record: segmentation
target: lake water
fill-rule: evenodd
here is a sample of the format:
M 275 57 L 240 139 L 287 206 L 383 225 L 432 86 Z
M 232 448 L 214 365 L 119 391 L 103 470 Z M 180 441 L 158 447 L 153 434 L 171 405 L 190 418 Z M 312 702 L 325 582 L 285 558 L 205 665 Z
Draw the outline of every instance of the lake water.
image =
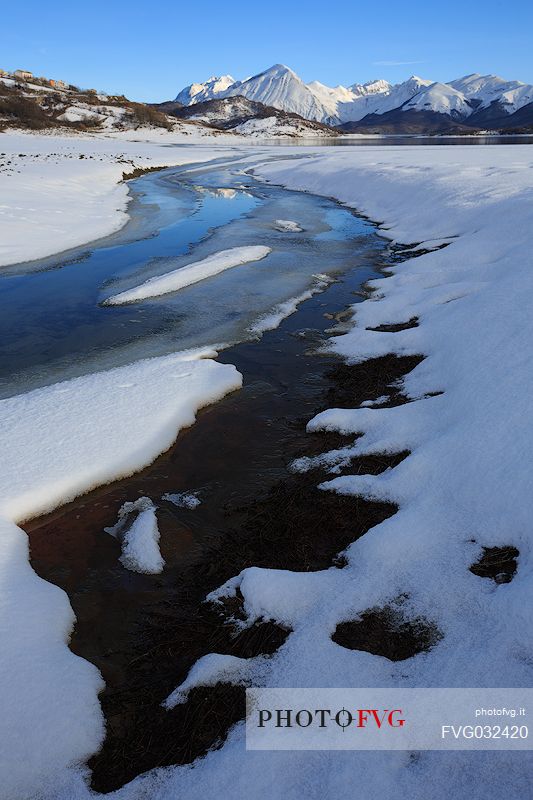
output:
M 360 138 L 356 136 L 347 136 L 335 138 L 326 138 L 306 139 L 303 145 L 322 146 L 361 146 L 365 147 L 388 146 L 409 146 L 476 145 L 522 145 L 533 144 L 533 135 L 523 134 L 502 136 L 496 135 L 460 136 L 386 135 L 388 136 Z M 286 141 L 265 140 L 265 144 L 302 146 L 302 140 L 295 139 Z

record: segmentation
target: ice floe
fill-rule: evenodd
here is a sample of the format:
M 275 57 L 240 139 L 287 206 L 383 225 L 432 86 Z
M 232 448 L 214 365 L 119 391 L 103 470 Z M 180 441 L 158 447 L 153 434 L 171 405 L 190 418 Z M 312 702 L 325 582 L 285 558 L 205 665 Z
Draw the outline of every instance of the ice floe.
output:
M 103 305 L 117 305 L 133 302 L 174 292 L 185 287 L 214 276 L 228 269 L 241 265 L 263 259 L 271 252 L 271 248 L 261 245 L 236 247 L 217 252 L 197 262 L 192 263 L 162 275 L 151 278 L 138 286 L 107 298 Z

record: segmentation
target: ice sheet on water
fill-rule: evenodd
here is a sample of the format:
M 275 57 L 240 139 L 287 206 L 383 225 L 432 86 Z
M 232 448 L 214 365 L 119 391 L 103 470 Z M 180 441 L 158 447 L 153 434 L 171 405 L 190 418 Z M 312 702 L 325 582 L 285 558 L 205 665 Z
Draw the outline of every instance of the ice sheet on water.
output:
M 185 287 L 214 276 L 228 269 L 245 264 L 263 259 L 271 252 L 271 248 L 261 245 L 236 247 L 217 252 L 199 261 L 194 262 L 162 275 L 153 277 L 138 286 L 107 298 L 103 305 L 118 305 L 158 296 L 177 291 Z
M 301 232 L 304 230 L 298 222 L 290 220 L 278 219 L 274 221 L 274 228 L 282 232 L 293 232 L 291 233 Z
M 162 499 L 171 502 L 177 507 L 193 510 L 200 505 L 201 501 L 197 495 L 199 493 L 180 492 L 182 493 L 167 493 L 162 496 Z

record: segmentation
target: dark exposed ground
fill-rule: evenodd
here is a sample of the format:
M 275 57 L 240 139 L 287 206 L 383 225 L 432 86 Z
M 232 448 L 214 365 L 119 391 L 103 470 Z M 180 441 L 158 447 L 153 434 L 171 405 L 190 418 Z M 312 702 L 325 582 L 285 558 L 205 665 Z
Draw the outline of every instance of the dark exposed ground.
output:
M 404 660 L 429 649 L 442 637 L 433 626 L 423 619 L 405 619 L 398 608 L 386 607 L 373 609 L 366 612 L 357 620 L 351 620 L 338 624 L 332 638 L 338 644 L 349 649 L 366 651 L 396 661 Z
M 519 555 L 518 549 L 513 546 L 505 547 L 493 547 L 489 548 L 483 547 L 483 553 L 479 560 L 470 567 L 470 571 L 477 576 L 484 578 L 491 578 L 497 583 L 509 583 L 513 578 L 517 569 L 517 559 Z

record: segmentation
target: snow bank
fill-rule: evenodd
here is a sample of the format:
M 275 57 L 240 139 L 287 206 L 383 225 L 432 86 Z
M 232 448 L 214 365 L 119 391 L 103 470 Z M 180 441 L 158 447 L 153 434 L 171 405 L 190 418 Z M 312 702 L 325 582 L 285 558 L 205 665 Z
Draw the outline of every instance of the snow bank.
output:
M 1 796 L 7 800 L 20 800 L 34 795 L 35 790 L 52 790 L 64 768 L 73 762 L 86 760 L 99 746 L 104 736 L 104 723 L 97 695 L 103 688 L 103 681 L 96 667 L 73 654 L 66 646 L 75 622 L 73 613 L 66 594 L 57 587 L 38 578 L 29 563 L 28 536 L 12 522 L 0 517 L 0 577 L 1 587 L 0 610 L 0 767 Z M 34 454 L 29 439 L 25 448 L 29 458 Z M 9 467 L 2 458 L 2 469 Z
M 131 474 L 148 464 L 173 443 L 179 430 L 193 424 L 198 409 L 221 398 L 224 394 L 241 386 L 241 376 L 233 366 L 219 364 L 211 360 L 184 360 L 181 354 L 146 360 L 105 372 L 85 376 L 0 401 L 0 433 L 3 455 L 0 477 L 0 515 L 20 521 L 49 510 L 100 484 Z
M 138 471 L 171 445 L 180 429 L 193 423 L 198 409 L 241 385 L 241 377 L 234 367 L 203 359 L 194 361 L 194 352 L 156 358 L 97 374 L 89 375 L 0 401 L 0 437 L 3 443 L 0 470 L 0 577 L 2 585 L 0 608 L 0 740 L 0 779 L 3 797 L 20 800 L 57 784 L 67 765 L 85 761 L 99 746 L 103 737 L 103 722 L 97 696 L 103 686 L 98 670 L 65 647 L 75 620 L 66 595 L 56 587 L 39 579 L 29 565 L 27 535 L 13 523 L 46 511 L 102 483 Z M 130 569 L 157 573 L 163 565 L 157 544 L 158 536 L 154 507 L 144 507 L 124 537 L 122 562 Z
M 153 277 L 138 286 L 110 297 L 104 301 L 104 305 L 118 305 L 158 296 L 177 291 L 185 287 L 214 276 L 228 269 L 244 264 L 263 259 L 271 252 L 271 248 L 264 246 L 244 246 L 232 248 L 215 253 L 203 259 L 159 276 Z

